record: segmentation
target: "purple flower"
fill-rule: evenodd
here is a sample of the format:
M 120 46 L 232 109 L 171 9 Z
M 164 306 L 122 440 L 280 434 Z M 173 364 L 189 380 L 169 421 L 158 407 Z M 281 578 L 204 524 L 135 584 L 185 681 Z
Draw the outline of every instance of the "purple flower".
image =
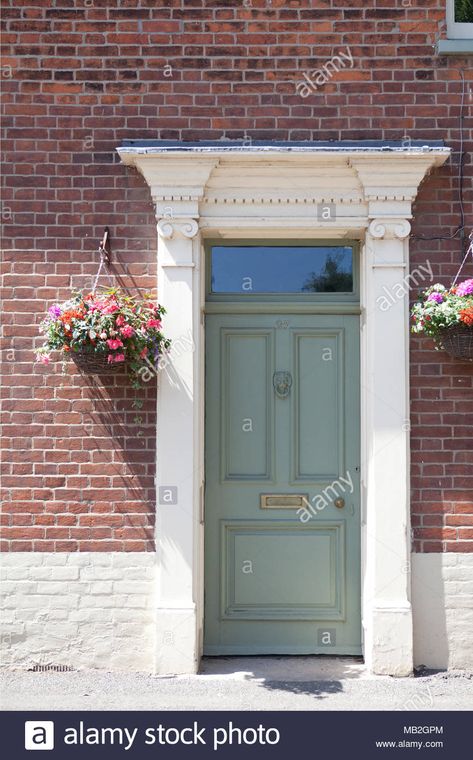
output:
M 437 303 L 442 303 L 444 299 L 443 295 L 437 292 L 433 292 L 428 296 L 427 301 L 434 301 Z
M 49 315 L 54 318 L 57 318 L 61 313 L 61 309 L 59 305 L 57 304 L 53 304 L 48 310 Z
M 468 279 L 459 284 L 457 288 L 457 295 L 462 296 L 473 295 L 473 279 Z

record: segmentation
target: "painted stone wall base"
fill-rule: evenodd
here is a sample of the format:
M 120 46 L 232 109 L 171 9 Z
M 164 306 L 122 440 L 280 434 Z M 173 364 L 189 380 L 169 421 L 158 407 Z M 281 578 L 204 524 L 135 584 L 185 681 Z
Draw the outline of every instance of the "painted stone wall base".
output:
M 198 653 L 194 644 L 198 639 L 196 608 L 156 608 L 156 559 L 154 554 L 82 553 L 13 553 L 2 555 L 1 611 L 2 666 L 24 668 L 44 665 L 135 671 L 187 673 L 195 672 L 198 662 Z M 443 554 L 413 554 L 412 559 L 412 601 L 415 666 L 425 665 L 432 668 L 473 669 L 473 554 L 447 553 Z M 375 608 L 372 612 L 372 629 L 377 642 L 371 649 L 382 657 L 367 664 L 374 673 L 386 672 L 386 662 L 391 675 L 408 675 L 410 667 L 409 648 L 404 652 L 398 643 L 409 639 L 410 611 Z M 405 620 L 406 631 L 399 631 L 400 620 Z
M 396 677 L 404 677 L 412 675 L 413 670 L 412 649 L 412 615 L 410 605 L 395 607 L 374 607 L 371 634 L 374 640 L 371 646 L 367 645 L 366 650 L 367 655 L 366 659 L 370 672 L 379 675 L 390 675 Z
M 197 635 L 197 622 L 196 609 L 195 605 L 187 608 L 159 608 L 157 612 L 156 662 L 157 674 L 183 674 L 196 673 L 199 665 L 199 657 L 196 649 Z
M 412 592 L 414 623 L 414 657 L 415 665 L 441 669 L 473 669 L 473 553 L 429 553 L 412 555 Z
M 155 625 L 156 559 L 155 554 L 141 553 L 46 553 L 31 552 L 3 554 L 0 562 L 2 571 L 1 602 L 2 665 L 7 667 L 30 668 L 36 665 L 69 666 L 75 669 L 92 668 L 120 671 L 155 671 Z

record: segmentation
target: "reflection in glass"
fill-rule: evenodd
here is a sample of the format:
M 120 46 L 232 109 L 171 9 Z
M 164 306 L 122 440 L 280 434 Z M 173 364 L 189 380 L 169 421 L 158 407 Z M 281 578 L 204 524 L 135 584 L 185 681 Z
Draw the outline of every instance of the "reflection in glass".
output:
M 260 293 L 346 293 L 353 292 L 353 250 L 350 246 L 213 246 L 211 253 L 211 289 L 213 293 L 237 293 L 250 295 Z
M 473 23 L 473 0 L 455 0 L 455 23 Z
M 350 271 L 346 271 L 343 255 L 338 252 L 336 253 L 328 253 L 323 269 L 320 274 L 313 272 L 301 290 L 311 292 L 350 292 L 353 288 L 353 280 L 351 268 Z

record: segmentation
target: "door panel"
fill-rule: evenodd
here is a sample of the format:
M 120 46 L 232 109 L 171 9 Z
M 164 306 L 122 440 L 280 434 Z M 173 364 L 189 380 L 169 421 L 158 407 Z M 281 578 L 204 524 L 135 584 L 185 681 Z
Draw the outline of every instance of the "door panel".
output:
M 295 480 L 307 479 L 314 482 L 329 482 L 337 478 L 339 472 L 344 472 L 343 389 L 343 363 L 344 355 L 343 344 L 343 331 L 312 330 L 304 333 L 294 332 L 295 368 L 295 450 Z
M 249 523 L 226 523 L 222 525 L 223 590 L 221 610 L 221 618 L 292 620 L 307 619 L 318 620 L 321 615 L 340 620 L 344 604 L 345 590 L 343 581 L 344 522 L 306 527 L 302 524 L 289 524 L 282 522 L 262 522 L 254 521 Z
M 359 317 L 352 315 L 258 314 L 211 314 L 206 319 L 206 358 L 205 621 L 205 650 L 206 654 L 307 653 L 356 654 L 361 652 L 360 591 L 359 424 Z M 344 506 L 334 506 L 338 499 L 344 499 Z
M 272 396 L 270 392 L 270 371 L 272 364 L 272 332 L 248 329 L 240 331 L 222 330 L 220 353 L 222 360 L 221 377 L 226 378 L 226 382 L 221 384 L 222 413 L 221 418 L 222 431 L 221 438 L 222 442 L 221 451 L 223 463 L 224 480 L 270 478 L 272 434 L 271 430 L 272 414 Z M 244 372 L 243 367 L 251 367 L 251 372 Z M 240 416 L 244 410 L 246 417 Z

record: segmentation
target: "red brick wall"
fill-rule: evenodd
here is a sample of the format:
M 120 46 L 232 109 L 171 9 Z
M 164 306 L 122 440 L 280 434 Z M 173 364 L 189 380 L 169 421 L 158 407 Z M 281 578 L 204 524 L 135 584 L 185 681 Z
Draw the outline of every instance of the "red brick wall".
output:
M 132 394 L 122 378 L 115 379 L 112 386 L 87 382 L 77 372 L 33 364 L 33 344 L 39 345 L 37 326 L 47 305 L 90 280 L 97 265 L 96 246 L 106 223 L 112 230 L 115 271 L 129 286 L 147 289 L 154 285 L 155 225 L 148 189 L 134 172 L 119 163 L 114 148 L 124 139 L 206 139 L 235 138 L 311 140 L 330 139 L 444 139 L 454 152 L 451 163 L 426 182 L 415 205 L 414 236 L 452 236 L 459 224 L 458 180 L 460 135 L 461 69 L 465 78 L 464 140 L 465 162 L 464 205 L 467 229 L 473 227 L 471 91 L 473 79 L 472 58 L 437 57 L 432 46 L 445 31 L 443 0 L 221 0 L 128 0 L 100 3 L 89 0 L 2 1 L 5 54 L 2 71 L 5 128 L 3 198 L 5 290 L 4 373 L 4 548 L 12 550 L 150 550 L 153 544 L 154 387 L 145 387 L 141 412 L 132 409 Z M 412 340 L 412 452 L 414 545 L 417 551 L 473 550 L 473 458 L 471 430 L 473 419 L 473 368 L 433 351 L 425 338 Z M 414 266 L 430 259 L 435 279 L 448 284 L 458 265 L 461 247 L 457 238 L 411 242 Z M 337 73 L 323 89 L 304 99 L 295 93 L 295 81 L 336 54 L 349 45 L 355 66 Z

